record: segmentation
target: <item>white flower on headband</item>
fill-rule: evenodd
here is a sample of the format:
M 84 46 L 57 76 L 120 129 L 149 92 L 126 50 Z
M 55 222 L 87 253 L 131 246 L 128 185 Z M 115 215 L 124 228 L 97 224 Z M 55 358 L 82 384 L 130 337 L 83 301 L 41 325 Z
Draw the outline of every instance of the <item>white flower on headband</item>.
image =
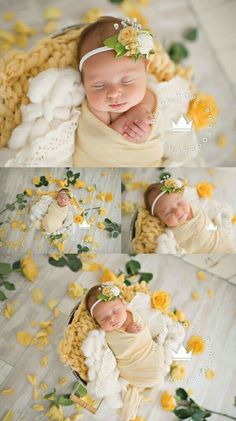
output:
M 151 35 L 147 32 L 139 33 L 137 38 L 138 40 L 138 47 L 140 54 L 144 55 L 148 57 L 148 56 L 150 52 L 153 48 L 153 39 Z
M 113 286 L 111 289 L 112 294 L 116 297 L 120 295 L 120 290 L 117 286 Z

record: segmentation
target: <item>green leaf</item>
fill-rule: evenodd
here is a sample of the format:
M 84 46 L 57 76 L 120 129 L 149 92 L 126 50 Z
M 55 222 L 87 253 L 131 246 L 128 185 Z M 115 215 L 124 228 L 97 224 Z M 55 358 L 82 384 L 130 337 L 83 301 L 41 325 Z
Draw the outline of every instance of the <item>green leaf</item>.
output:
M 109 0 L 111 3 L 118 4 L 123 2 L 123 0 Z
M 182 400 L 187 400 L 188 396 L 188 393 L 182 388 L 178 388 L 175 393 L 176 393 L 176 396 L 180 398 Z
M 21 210 L 25 208 L 25 205 L 23 204 L 19 204 L 18 208 Z
M 15 290 L 15 285 L 14 284 L 7 281 L 4 281 L 3 283 L 4 287 L 8 290 Z
M 132 283 L 128 280 L 126 278 L 124 282 L 126 286 L 130 286 L 131 284 Z
M 78 381 L 74 383 L 74 394 L 82 398 L 87 395 L 87 391 L 85 387 L 79 382 Z
M 0 290 L 0 301 L 3 301 L 7 299 L 6 295 Z
M 136 274 L 138 273 L 141 267 L 140 263 L 138 261 L 134 260 L 130 260 L 130 261 L 126 263 L 126 268 L 127 272 L 129 275 Z
M 66 175 L 68 178 L 73 177 L 73 172 L 70 170 L 66 172 Z
M 114 231 L 112 234 L 113 239 L 114 238 L 117 238 L 119 236 L 119 232 L 118 231 Z
M 6 204 L 6 209 L 10 210 L 11 211 L 12 211 L 16 209 L 14 204 Z
M 187 30 L 184 34 L 184 38 L 190 41 L 194 41 L 196 40 L 198 35 L 198 31 L 197 28 L 191 28 Z
M 50 393 L 48 393 L 42 397 L 44 398 L 42 399 L 48 399 L 50 402 L 52 399 L 56 399 L 56 389 L 54 389 L 54 391 Z
M 22 201 L 24 198 L 24 193 L 19 193 L 21 194 L 17 194 L 16 197 L 17 201 Z
M 126 187 L 124 183 L 122 181 L 121 186 L 121 193 L 123 193 L 126 189 Z
M 186 419 L 192 416 L 193 412 L 190 408 L 184 408 L 178 409 L 178 408 L 173 411 L 176 416 L 181 419 Z
M 196 412 L 192 415 L 192 420 L 195 421 L 201 421 L 205 418 L 206 414 L 206 412 L 201 410 Z
M 113 232 L 113 227 L 108 227 L 110 226 L 106 227 L 105 226 L 105 230 L 108 232 Z
M 104 221 L 106 223 L 111 224 L 112 222 L 109 218 L 105 218 Z
M 66 259 L 63 257 L 62 257 L 57 260 L 56 260 L 51 257 L 50 256 L 48 260 L 49 264 L 53 265 L 51 266 L 60 267 L 64 267 L 67 263 Z
M 0 273 L 4 275 L 7 275 L 11 273 L 13 269 L 12 270 L 12 265 L 8 263 L 1 263 L 0 261 Z
M 152 280 L 153 276 L 153 274 L 151 273 L 142 273 L 142 274 L 139 280 L 139 284 L 141 281 L 144 281 L 148 283 L 148 282 Z
M 58 239 L 59 239 L 64 235 L 62 234 L 56 234 L 58 235 L 53 235 L 49 237 L 53 240 Z
M 188 57 L 189 54 L 187 49 L 182 42 L 175 42 L 173 43 L 172 43 L 168 50 L 168 53 L 170 57 L 174 62 L 178 64 L 179 63 L 185 58 Z
M 114 48 L 116 43 L 117 43 L 117 35 L 112 35 L 114 36 L 109 37 L 104 41 L 104 45 L 111 48 Z
M 66 255 L 68 260 L 67 261 L 66 263 L 70 270 L 73 270 L 71 271 L 76 272 L 81 269 L 82 265 L 82 263 L 80 259 L 77 255 L 72 254 L 70 255 Z
M 17 261 L 12 264 L 12 268 L 13 270 L 17 270 L 21 268 L 21 261 L 19 260 Z
M 74 404 L 74 403 L 70 398 L 70 394 L 63 394 L 65 395 L 61 395 L 57 400 L 57 403 L 63 406 L 69 406 Z
M 89 247 L 85 246 L 82 248 L 82 252 L 88 252 L 90 250 Z

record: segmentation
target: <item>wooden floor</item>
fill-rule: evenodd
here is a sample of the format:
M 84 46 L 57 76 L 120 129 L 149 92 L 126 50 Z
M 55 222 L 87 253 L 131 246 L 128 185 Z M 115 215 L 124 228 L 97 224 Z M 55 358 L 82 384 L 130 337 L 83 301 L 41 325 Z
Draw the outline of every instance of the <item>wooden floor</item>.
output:
M 57 345 L 63 336 L 63 332 L 69 315 L 76 302 L 66 294 L 68 283 L 76 280 L 85 287 L 90 287 L 99 280 L 101 272 L 79 272 L 77 276 L 67 268 L 55 268 L 49 265 L 46 256 L 41 255 L 36 258 L 40 268 L 39 275 L 35 283 L 29 283 L 18 274 L 11 276 L 16 286 L 16 291 L 8 292 L 9 302 L 15 302 L 15 315 L 8 321 L 0 314 L 0 355 L 1 381 L 0 390 L 11 388 L 15 391 L 14 395 L 0 396 L 0 419 L 7 410 L 11 408 L 14 413 L 14 421 L 41 421 L 47 419 L 43 413 L 38 413 L 32 410 L 31 406 L 37 402 L 32 399 L 32 386 L 26 381 L 26 375 L 34 373 L 37 377 L 37 386 L 43 380 L 48 386 L 50 392 L 56 386 L 58 394 L 70 392 L 74 378 L 69 368 L 63 366 L 57 353 Z M 159 400 L 161 392 L 167 389 L 172 391 L 181 386 L 187 389 L 192 389 L 194 398 L 201 405 L 214 410 L 224 412 L 236 417 L 236 409 L 233 405 L 236 383 L 235 343 L 236 339 L 235 323 L 236 311 L 235 305 L 236 299 L 236 286 L 208 272 L 206 281 L 200 282 L 196 276 L 198 268 L 176 257 L 168 256 L 140 255 L 135 257 L 142 264 L 142 271 L 148 271 L 154 273 L 154 278 L 151 282 L 151 290 L 164 289 L 172 295 L 172 306 L 183 310 L 191 323 L 184 344 L 191 335 L 198 334 L 205 338 L 207 344 L 206 351 L 201 355 L 192 357 L 191 361 L 186 364 L 187 376 L 184 381 L 174 383 L 166 380 L 163 388 L 155 393 L 152 402 L 146 404 L 140 411 L 140 415 L 145 416 L 148 421 L 168 421 L 177 419 L 172 415 L 164 412 L 161 408 Z M 34 335 L 38 328 L 30 328 L 32 321 L 39 321 L 53 319 L 53 333 L 50 337 L 50 343 L 45 350 L 40 352 L 34 345 L 25 348 L 16 343 L 16 332 L 25 330 Z M 123 268 L 130 257 L 126 255 L 108 255 L 101 254 L 95 259 L 115 271 Z M 96 420 L 103 421 L 109 418 L 118 421 L 118 417 L 102 404 L 96 415 L 92 416 L 89 412 L 83 411 L 83 417 L 84 421 Z M 32 302 L 31 292 L 36 287 L 41 289 L 45 295 L 45 301 L 38 305 Z M 48 300 L 57 300 L 61 313 L 58 319 L 54 319 L 47 306 Z M 203 373 L 206 366 L 215 371 L 216 377 L 211 381 L 206 379 Z M 194 301 L 191 297 L 192 291 L 198 291 L 201 296 L 200 301 Z M 68 379 L 68 385 L 58 386 L 59 379 L 65 375 Z M 45 354 L 48 358 L 48 365 L 42 369 L 40 360 Z M 216 295 L 212 298 L 208 298 L 207 289 L 212 289 Z M 5 261 L 12 262 L 13 258 L 5 255 Z M 39 399 L 39 402 L 48 407 L 48 402 Z M 63 414 L 69 414 L 72 410 L 67 408 Z M 212 416 L 212 421 L 222 419 L 216 416 Z M 231 261 L 231 271 L 236 269 Z M 40 391 L 40 397 L 46 392 Z
M 70 253 L 77 253 L 77 244 L 87 245 L 91 248 L 91 244 L 85 242 L 84 237 L 89 235 L 93 237 L 95 243 L 92 247 L 94 251 L 115 253 L 121 251 L 121 236 L 115 239 L 110 237 L 108 231 L 101 231 L 97 226 L 97 222 L 103 222 L 105 217 L 107 217 L 116 222 L 121 224 L 120 203 L 120 170 L 102 169 L 79 169 L 80 175 L 80 180 L 86 181 L 86 186 L 96 185 L 96 191 L 92 194 L 93 200 L 87 204 L 82 205 L 86 209 L 99 206 L 107 210 L 106 216 L 99 216 L 98 210 L 90 210 L 86 218 L 88 222 L 90 217 L 95 217 L 95 222 L 89 229 L 82 229 L 77 226 L 74 234 L 69 237 L 65 243 L 65 252 Z M 9 216 L 12 220 L 19 220 L 24 222 L 28 226 L 25 233 L 18 229 L 13 229 L 9 223 L 6 223 L 0 227 L 0 233 L 2 229 L 3 235 L 0 235 L 3 239 L 2 253 L 23 253 L 29 249 L 36 253 L 45 253 L 57 250 L 51 245 L 46 237 L 38 230 L 33 229 L 29 227 L 31 223 L 26 207 L 22 212 L 22 215 L 18 215 L 17 210 L 4 212 L 0 217 L 0 221 L 7 221 Z M 22 193 L 27 187 L 36 190 L 32 182 L 33 176 L 40 176 L 46 174 L 48 170 L 56 178 L 63 180 L 67 170 L 63 168 L 40 169 L 38 168 L 32 169 L 21 168 L 15 169 L 1 168 L 0 173 L 1 183 L 0 187 L 1 209 L 5 208 L 5 204 L 14 202 L 17 193 Z M 72 187 L 73 194 L 79 200 L 84 199 L 91 195 L 85 188 L 81 189 L 75 189 Z M 109 202 L 105 202 L 95 198 L 98 192 L 112 192 L 113 196 L 113 200 Z M 41 187 L 42 191 L 58 190 L 57 184 L 52 184 L 47 187 Z M 28 203 L 31 204 L 38 200 L 36 194 L 32 198 L 28 198 Z M 10 243 L 7 248 L 6 241 Z M 16 246 L 13 245 L 16 240 Z M 20 245 L 23 240 L 23 246 Z

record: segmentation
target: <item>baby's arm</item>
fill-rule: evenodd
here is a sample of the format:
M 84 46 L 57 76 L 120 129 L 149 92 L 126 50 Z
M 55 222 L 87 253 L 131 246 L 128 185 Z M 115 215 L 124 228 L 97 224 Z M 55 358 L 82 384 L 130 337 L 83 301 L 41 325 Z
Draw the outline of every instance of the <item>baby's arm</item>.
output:
M 151 125 L 153 118 L 152 112 L 154 108 L 155 104 L 155 97 L 152 92 L 147 90 L 145 96 L 141 102 L 123 114 L 114 121 L 110 126 L 112 128 L 123 136 L 128 140 L 134 142 L 143 141 L 147 138 L 149 134 L 151 129 Z

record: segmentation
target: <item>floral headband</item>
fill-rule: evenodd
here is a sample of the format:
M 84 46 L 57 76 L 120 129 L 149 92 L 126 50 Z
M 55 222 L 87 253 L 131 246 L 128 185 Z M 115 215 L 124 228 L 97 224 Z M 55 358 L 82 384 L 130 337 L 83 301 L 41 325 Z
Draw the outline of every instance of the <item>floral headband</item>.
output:
M 103 42 L 104 46 L 95 49 L 88 52 L 81 58 L 79 66 L 79 70 L 82 71 L 83 64 L 88 58 L 98 53 L 106 51 L 113 50 L 116 52 L 116 58 L 127 56 L 135 61 L 141 56 L 149 59 L 149 55 L 154 53 L 154 45 L 153 38 L 148 29 L 142 30 L 140 23 L 138 25 L 136 18 L 131 18 L 133 19 L 126 18 L 121 24 L 123 28 L 116 34 L 110 37 L 106 38 Z M 117 31 L 119 28 L 119 24 L 114 22 L 114 27 Z
M 120 287 L 118 287 L 112 283 L 103 283 L 99 288 L 100 292 L 101 291 L 97 297 L 97 299 L 90 309 L 90 313 L 93 318 L 93 312 L 94 308 L 98 303 L 103 302 L 107 302 L 118 298 L 121 297 L 121 292 L 119 288 Z
M 160 184 L 161 182 L 161 186 L 160 188 L 161 192 L 154 200 L 151 207 L 151 215 L 154 216 L 154 212 L 155 206 L 158 200 L 166 193 L 172 193 L 183 192 L 184 190 L 184 185 L 183 181 L 177 178 L 173 177 L 168 173 L 166 173 L 161 177 Z

